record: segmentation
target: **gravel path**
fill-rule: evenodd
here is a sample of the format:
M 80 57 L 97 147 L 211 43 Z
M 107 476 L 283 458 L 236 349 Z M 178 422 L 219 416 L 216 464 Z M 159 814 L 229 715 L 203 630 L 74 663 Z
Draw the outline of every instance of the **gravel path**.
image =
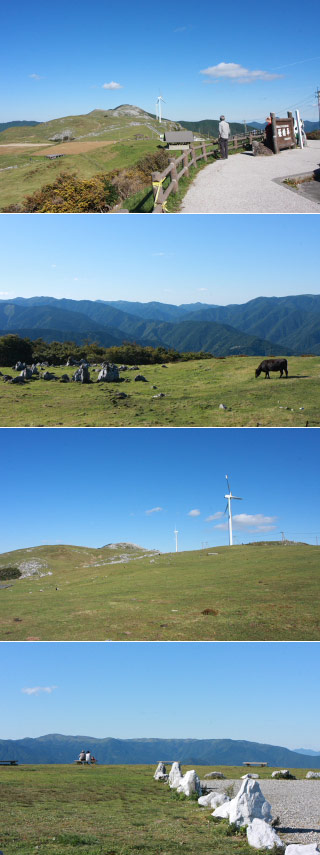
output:
M 285 150 L 275 157 L 255 157 L 249 153 L 233 155 L 226 160 L 217 161 L 203 169 L 195 179 L 183 200 L 181 208 L 181 213 L 320 213 L 320 205 L 315 201 L 307 198 L 278 183 L 276 179 L 282 179 L 295 175 L 311 172 L 320 166 L 320 140 L 308 141 L 308 146 L 302 150 Z
M 286 843 L 295 843 L 304 844 L 314 842 L 320 844 L 320 780 L 300 780 L 294 781 L 259 779 L 259 785 L 265 797 L 271 805 L 273 818 L 279 817 L 279 823 L 277 830 L 282 840 Z M 234 787 L 234 795 L 236 795 L 243 781 L 226 779 L 225 781 L 215 781 L 207 782 L 212 784 L 217 792 L 224 792 L 232 783 Z

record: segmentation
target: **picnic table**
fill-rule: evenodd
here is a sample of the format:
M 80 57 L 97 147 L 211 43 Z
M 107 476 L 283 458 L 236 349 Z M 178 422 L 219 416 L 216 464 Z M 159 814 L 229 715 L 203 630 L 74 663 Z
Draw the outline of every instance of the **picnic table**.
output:
M 0 765 L 5 765 L 14 766 L 18 765 L 18 761 L 14 760 L 0 760 Z

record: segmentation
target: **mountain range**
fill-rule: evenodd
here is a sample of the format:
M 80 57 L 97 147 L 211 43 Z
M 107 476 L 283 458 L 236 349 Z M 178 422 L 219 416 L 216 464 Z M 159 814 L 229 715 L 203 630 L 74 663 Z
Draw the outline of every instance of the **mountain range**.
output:
M 0 301 L 0 335 L 14 333 L 32 340 L 42 338 L 47 341 L 73 341 L 80 345 L 86 338 L 107 347 L 129 341 L 144 345 L 171 347 L 180 352 L 192 351 L 197 352 L 204 351 L 217 356 L 235 355 L 240 352 L 249 355 L 260 355 L 304 353 L 320 354 L 320 295 L 305 294 L 285 297 L 259 297 L 243 304 L 232 304 L 224 306 L 200 303 L 176 305 L 154 302 L 144 303 L 119 300 L 109 301 L 76 300 L 47 297 L 18 298 Z
M 245 761 L 256 761 L 267 762 L 270 766 L 294 768 L 310 768 L 310 758 L 283 747 L 241 740 L 219 739 L 131 739 L 97 738 L 85 735 L 71 735 L 52 734 L 34 738 L 27 738 L 16 740 L 0 740 L 0 760 L 16 760 L 20 763 L 36 764 L 71 763 L 77 758 L 82 749 L 91 751 L 101 764 L 155 764 L 161 759 L 166 761 L 179 760 L 182 764 L 215 765 L 241 765 Z M 320 768 L 320 755 L 312 756 L 312 768 Z

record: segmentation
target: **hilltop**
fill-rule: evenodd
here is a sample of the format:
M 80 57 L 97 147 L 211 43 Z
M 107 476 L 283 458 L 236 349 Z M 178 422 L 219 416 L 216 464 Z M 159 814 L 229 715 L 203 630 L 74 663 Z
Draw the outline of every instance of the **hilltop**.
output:
M 142 738 L 136 739 L 98 738 L 86 735 L 72 735 L 50 734 L 39 737 L 10 740 L 0 739 L 0 751 L 1 759 L 16 759 L 19 763 L 36 764 L 61 764 L 72 763 L 78 756 L 83 746 L 90 746 L 90 752 L 99 758 L 99 764 L 115 765 L 122 764 L 157 764 L 160 757 L 176 759 L 185 765 L 218 766 L 241 766 L 244 761 L 251 757 L 266 762 L 269 766 L 284 767 L 299 769 L 308 769 L 310 765 L 310 758 L 281 746 L 276 746 L 243 740 L 219 739 L 178 739 Z M 320 768 L 320 756 L 312 758 L 314 768 Z
M 2 578 L 0 593 L 0 639 L 5 640 L 164 640 L 319 640 L 320 630 L 317 595 L 320 571 L 318 547 L 303 544 L 260 543 L 246 546 L 216 547 L 199 551 L 162 554 L 128 545 L 94 549 L 65 545 L 39 546 L 0 555 L 0 571 Z M 5 580 L 4 568 L 16 568 L 33 572 L 26 578 Z

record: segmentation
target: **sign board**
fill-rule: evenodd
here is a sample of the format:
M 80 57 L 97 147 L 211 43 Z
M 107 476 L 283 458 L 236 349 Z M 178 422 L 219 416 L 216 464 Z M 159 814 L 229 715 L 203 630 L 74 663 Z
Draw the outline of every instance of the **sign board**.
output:
M 291 114 L 288 118 L 277 118 L 274 113 L 271 113 L 273 144 L 274 152 L 277 153 L 283 149 L 290 148 L 294 148 L 296 144 L 294 129 L 294 120 Z

